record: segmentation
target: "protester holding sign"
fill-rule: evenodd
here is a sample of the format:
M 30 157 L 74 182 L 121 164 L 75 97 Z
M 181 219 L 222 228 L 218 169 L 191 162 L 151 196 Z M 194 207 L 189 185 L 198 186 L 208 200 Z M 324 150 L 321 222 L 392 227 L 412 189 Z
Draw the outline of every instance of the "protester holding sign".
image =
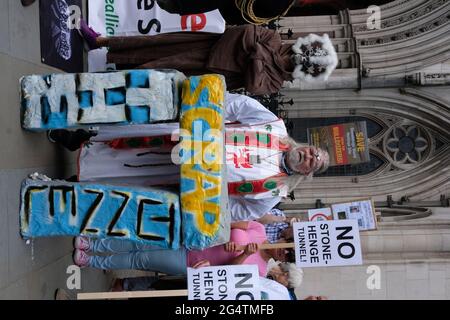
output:
M 287 240 L 285 241 L 293 240 L 293 235 L 292 224 L 299 221 L 298 218 L 292 218 L 288 219 L 282 210 L 275 208 L 273 208 L 266 214 L 256 221 L 262 223 L 265 227 L 266 233 L 269 243 L 275 243 L 282 239 Z
M 129 291 L 165 290 L 178 290 L 187 289 L 187 279 L 184 277 L 160 277 L 150 276 L 148 277 L 138 277 L 132 278 L 116 279 L 111 289 L 112 292 Z M 293 300 L 287 287 L 276 281 L 263 277 L 259 277 L 259 286 L 261 290 L 261 300 Z
M 120 69 L 132 69 L 169 68 L 176 69 L 188 75 L 196 75 L 208 73 L 218 73 L 225 76 L 228 90 L 237 89 L 243 87 L 252 94 L 263 94 L 276 93 L 282 88 L 284 81 L 291 81 L 297 78 L 306 81 L 325 81 L 336 67 L 338 62 L 337 55 L 329 36 L 325 34 L 321 37 L 314 34 L 304 38 L 299 38 L 295 44 L 282 44 L 281 37 L 276 31 L 253 25 L 244 25 L 227 28 L 223 35 L 208 33 L 189 32 L 169 33 L 152 36 L 102 37 L 81 20 L 81 33 L 91 49 L 105 47 L 109 48 L 107 57 L 108 63 L 114 63 Z
M 284 254 L 284 250 L 273 249 L 269 250 L 258 250 L 258 244 L 267 243 L 264 225 L 254 221 L 242 221 L 232 223 L 231 228 L 230 242 L 222 246 L 218 246 L 199 251 L 192 251 L 189 257 L 190 264 L 194 264 L 200 261 L 205 260 L 210 261 L 211 265 L 242 264 L 258 264 L 260 275 L 264 277 L 267 273 L 267 263 L 271 257 L 284 261 L 288 258 Z M 246 245 L 246 249 L 240 252 L 237 248 L 238 245 Z
M 273 264 L 271 264 L 267 276 L 270 279 L 272 279 L 277 282 L 288 288 L 295 288 L 299 287 L 303 280 L 303 273 L 302 269 L 298 268 L 292 263 L 287 263 L 278 261 Z
M 112 239 L 100 239 L 96 240 L 84 237 L 77 237 L 74 244 L 76 249 L 73 256 L 75 264 L 81 267 L 92 267 L 102 269 L 132 269 L 162 272 L 171 275 L 186 275 L 187 267 L 197 267 L 207 265 L 215 266 L 222 265 L 252 264 L 258 266 L 260 276 L 267 276 L 267 264 L 270 258 L 280 261 L 285 261 L 289 258 L 293 261 L 293 255 L 287 256 L 284 249 L 274 249 L 258 250 L 258 245 L 267 242 L 263 225 L 253 221 L 243 221 L 231 223 L 230 243 L 201 250 L 187 250 L 183 248 L 176 250 L 162 250 L 157 247 L 146 245 L 136 242 Z M 301 283 L 302 277 L 299 278 L 294 263 L 288 263 L 283 277 L 274 277 L 274 280 L 280 279 L 280 283 L 286 286 L 295 287 Z M 245 245 L 245 249 L 241 251 L 237 249 L 237 245 Z M 108 253 L 111 255 L 96 255 Z
M 295 257 L 297 267 L 324 267 L 348 265 L 362 265 L 362 255 L 359 231 L 357 220 L 349 219 L 347 220 L 329 220 L 294 223 L 294 231 L 296 258 Z
M 329 155 L 323 150 L 298 143 L 289 137 L 284 122 L 254 99 L 243 95 L 227 94 L 225 98 L 225 116 L 227 121 L 239 123 L 225 126 L 225 138 L 228 190 L 232 220 L 238 221 L 259 219 L 269 211 L 300 183 L 306 179 L 312 178 L 313 174 L 325 171 L 328 167 Z M 145 125 L 101 127 L 97 135 L 89 140 L 89 147 L 82 147 L 79 158 L 79 181 L 96 181 L 106 183 L 120 182 L 140 186 L 178 184 L 180 179 L 173 167 L 169 165 L 153 167 L 145 164 L 150 163 L 161 163 L 160 157 L 166 156 L 165 163 L 172 163 L 170 154 L 165 149 L 165 154 L 155 154 L 159 148 L 142 147 L 139 142 L 154 136 L 171 143 L 171 134 L 180 127 L 178 123 L 159 125 Z M 79 132 L 70 133 L 59 129 L 48 134 L 52 139 L 72 150 L 79 147 L 88 135 L 80 136 Z M 175 147 L 176 141 L 169 145 L 160 146 L 169 150 Z M 145 154 L 145 157 L 136 157 L 136 154 Z M 159 157 L 157 161 L 152 162 L 153 157 Z M 259 135 L 259 140 L 254 138 Z

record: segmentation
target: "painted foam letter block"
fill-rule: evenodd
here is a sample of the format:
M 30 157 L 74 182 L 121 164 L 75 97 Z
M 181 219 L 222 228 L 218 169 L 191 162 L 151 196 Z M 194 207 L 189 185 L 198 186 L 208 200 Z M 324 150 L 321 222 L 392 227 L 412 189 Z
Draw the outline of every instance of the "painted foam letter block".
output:
M 52 74 L 44 76 L 34 75 L 26 76 L 21 78 L 22 127 L 27 130 L 40 131 L 51 129 L 60 129 L 103 124 L 144 124 L 176 119 L 178 115 L 182 83 L 185 78 L 183 74 L 175 70 L 158 71 L 154 70 L 130 70 L 104 73 Z
M 90 237 L 103 238 L 110 237 L 127 240 L 131 240 L 164 248 L 177 249 L 180 245 L 180 219 L 179 196 L 173 193 L 156 189 L 104 185 L 84 183 L 71 183 L 56 180 L 46 181 L 27 179 L 22 184 L 21 192 L 20 221 L 21 235 L 26 238 L 57 236 L 76 236 L 82 234 Z
M 188 78 L 183 85 L 182 102 L 180 118 L 180 134 L 181 182 L 180 187 L 183 224 L 182 228 L 185 247 L 195 249 L 200 249 L 224 243 L 229 241 L 230 227 L 230 215 L 228 209 L 228 197 L 224 157 L 224 106 L 225 84 L 223 77 L 218 75 L 206 75 Z

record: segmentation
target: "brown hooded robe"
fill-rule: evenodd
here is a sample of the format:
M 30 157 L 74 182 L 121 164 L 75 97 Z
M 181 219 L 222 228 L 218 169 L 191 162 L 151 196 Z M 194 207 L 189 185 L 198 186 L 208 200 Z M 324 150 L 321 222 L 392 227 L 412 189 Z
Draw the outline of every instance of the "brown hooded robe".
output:
M 253 25 L 243 25 L 228 28 L 224 34 L 218 34 L 195 32 L 187 32 L 171 33 L 152 36 L 115 37 L 108 39 L 108 62 L 129 67 L 152 69 L 170 68 L 179 70 L 189 76 L 208 73 L 219 73 L 225 76 L 228 90 L 244 87 L 248 91 L 253 94 L 266 94 L 278 92 L 281 88 L 285 80 L 290 81 L 294 66 L 290 59 L 291 51 L 291 45 L 282 45 L 280 36 L 276 31 Z

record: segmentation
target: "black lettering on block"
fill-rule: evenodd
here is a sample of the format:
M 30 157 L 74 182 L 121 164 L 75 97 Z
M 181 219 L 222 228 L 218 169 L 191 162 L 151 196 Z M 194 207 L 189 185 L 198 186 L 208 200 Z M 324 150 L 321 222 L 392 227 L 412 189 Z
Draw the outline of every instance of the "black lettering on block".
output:
M 121 215 L 126 207 L 128 203 L 130 198 L 128 194 L 121 192 L 116 191 L 112 191 L 112 194 L 120 196 L 124 198 L 124 200 L 119 208 L 116 212 L 111 222 L 108 227 L 107 234 L 109 236 L 114 236 L 121 237 L 126 236 L 124 232 L 117 231 L 113 231 L 115 225 L 118 221 Z
M 136 231 L 137 236 L 143 239 L 154 241 L 164 241 L 165 239 L 164 237 L 148 234 L 142 232 L 142 218 L 144 211 L 145 205 L 158 205 L 162 204 L 162 202 L 149 199 L 142 199 L 139 203 L 138 208 L 138 212 L 137 219 L 138 217 L 137 226 L 137 233 Z
M 76 217 L 76 203 L 74 187 L 72 186 L 52 186 L 51 188 L 50 186 L 49 197 L 49 215 L 52 217 L 56 216 L 55 215 L 54 192 L 57 191 L 61 191 L 62 193 L 61 201 L 62 201 L 64 206 L 65 208 L 67 204 L 66 201 L 66 197 L 67 193 L 71 192 L 72 195 L 71 200 L 71 212 L 72 216 Z
M 102 201 L 104 196 L 104 192 L 100 191 L 92 190 L 85 189 L 84 192 L 90 194 L 97 194 L 97 197 L 89 208 L 80 229 L 80 233 L 98 233 L 99 230 L 94 228 L 87 228 L 92 220 L 94 219 L 95 213 L 97 210 Z

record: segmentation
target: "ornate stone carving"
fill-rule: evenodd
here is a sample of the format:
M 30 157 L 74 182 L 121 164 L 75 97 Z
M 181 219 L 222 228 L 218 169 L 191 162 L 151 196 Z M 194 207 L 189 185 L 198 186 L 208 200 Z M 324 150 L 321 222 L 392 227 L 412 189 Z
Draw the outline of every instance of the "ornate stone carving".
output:
M 381 29 L 383 29 L 398 25 L 414 20 L 418 17 L 425 15 L 444 5 L 450 1 L 450 0 L 436 0 L 430 2 L 425 6 L 419 8 L 412 12 L 408 12 L 403 15 L 394 17 L 390 19 L 385 20 L 381 22 Z M 367 24 L 355 25 L 353 30 L 356 32 L 363 32 L 369 30 Z
M 410 74 L 406 76 L 406 83 L 408 84 L 421 85 L 443 85 L 450 84 L 450 73 L 413 73 L 415 74 Z
M 441 85 L 450 84 L 450 73 L 424 73 L 423 76 L 423 83 L 420 84 L 424 84 L 431 85 L 429 84 L 437 85 Z
M 402 6 L 402 5 L 407 3 L 411 1 L 412 0 L 405 0 L 403 1 L 393 1 L 393 2 L 382 5 L 381 8 L 383 10 L 387 10 L 398 6 Z M 351 15 L 359 16 L 362 15 L 367 15 L 367 12 L 364 10 L 353 10 L 352 12 L 351 10 Z
M 386 134 L 384 138 L 383 145 L 384 153 L 386 157 L 392 164 L 401 169 L 408 169 L 426 160 L 430 153 L 431 147 L 430 149 L 432 139 L 429 133 L 423 128 L 416 124 L 404 122 L 393 126 Z
M 411 38 L 434 29 L 450 21 L 450 15 L 446 13 L 433 21 L 402 33 L 399 33 L 382 37 L 372 38 L 363 39 L 358 41 L 359 46 L 368 46 L 389 43 L 404 39 Z
M 369 77 L 371 69 L 368 67 L 363 65 L 362 68 L 362 76 L 365 77 Z

